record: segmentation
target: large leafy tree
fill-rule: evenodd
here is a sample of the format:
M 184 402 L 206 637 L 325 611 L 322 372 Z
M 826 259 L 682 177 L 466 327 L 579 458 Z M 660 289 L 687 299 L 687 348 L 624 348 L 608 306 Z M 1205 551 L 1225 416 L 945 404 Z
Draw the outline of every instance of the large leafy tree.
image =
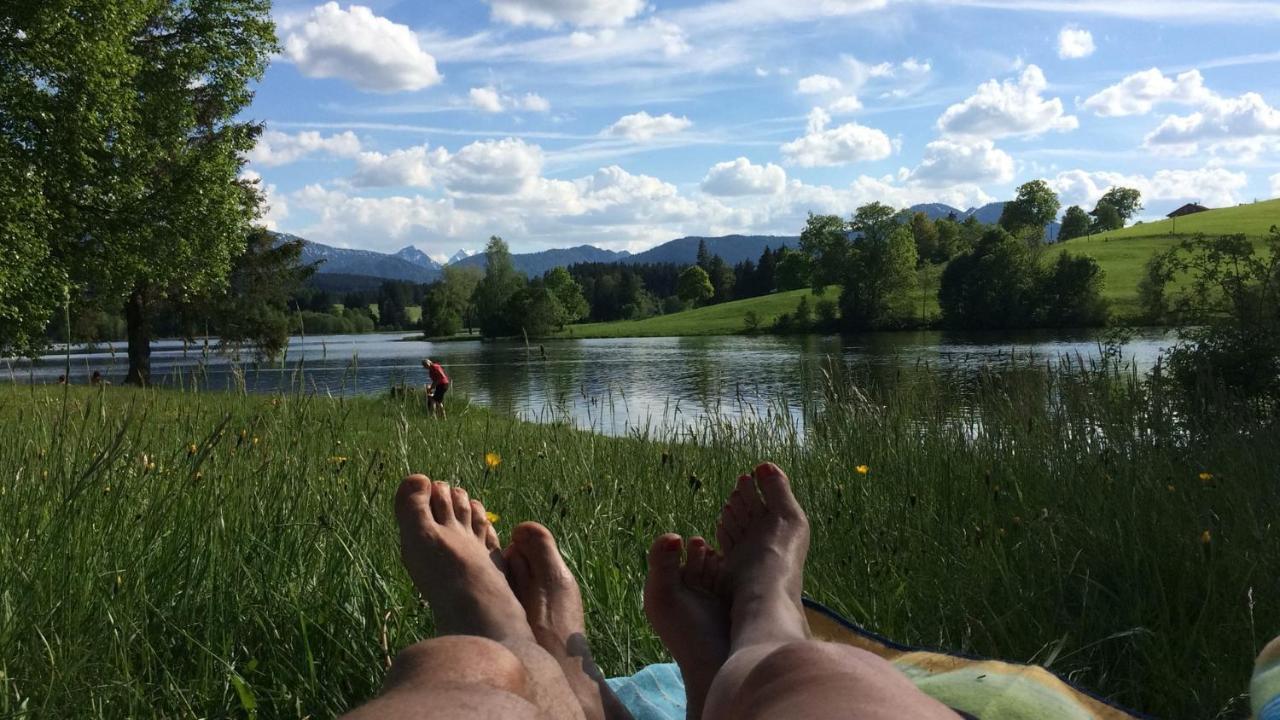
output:
M 91 3 L 68 0 L 10 0 L 0 18 L 0 142 L 9 148 L 2 157 L 11 163 L 0 185 L 12 185 L 15 177 L 41 190 L 45 222 L 27 239 L 46 247 L 50 275 L 64 280 L 77 300 L 125 305 L 129 340 L 129 381 L 144 385 L 150 377 L 151 311 L 158 300 L 191 298 L 224 287 L 235 258 L 242 254 L 261 200 L 254 186 L 239 179 L 244 153 L 253 147 L 261 127 L 239 117 L 252 99 L 251 83 L 260 78 L 277 46 L 267 0 L 107 0 Z M 50 307 L 38 301 L 23 314 L 47 316 Z
M 485 248 L 486 268 L 484 276 L 476 286 L 473 298 L 482 334 L 488 337 L 494 337 L 515 334 L 520 329 L 509 311 L 512 298 L 526 286 L 527 282 L 515 268 L 507 242 L 493 235 Z
M 848 329 L 861 330 L 883 327 L 892 321 L 895 309 L 903 304 L 916 281 L 915 271 L 918 259 L 915 241 L 909 228 L 897 220 L 897 212 L 889 206 L 876 202 L 858 208 L 849 225 L 855 239 L 850 243 L 844 268 L 840 301 L 841 317 Z
M 1112 206 L 1121 220 L 1121 228 L 1139 212 L 1144 207 L 1141 201 L 1141 193 L 1136 189 L 1116 186 L 1109 189 L 1099 200 L 1095 210 L 1095 216 L 1103 206 Z
M 1001 228 L 994 228 L 986 233 L 973 250 L 957 257 L 948 265 L 942 275 L 938 298 L 945 324 L 952 327 L 969 328 L 1025 328 L 1032 324 L 1037 289 L 1038 271 L 1031 252 L 1026 244 Z
M 546 288 L 554 297 L 557 302 L 559 314 L 555 318 L 556 326 L 561 329 L 567 324 L 576 322 L 586 317 L 590 313 L 590 308 L 584 295 L 582 287 L 564 267 L 556 267 L 546 273 L 543 280 Z
M 1066 209 L 1058 237 L 1059 241 L 1065 241 L 1086 235 L 1090 232 L 1091 220 L 1088 213 L 1078 206 L 1074 205 Z
M 1012 234 L 1038 242 L 1043 241 L 1045 227 L 1057 218 L 1061 205 L 1059 198 L 1044 180 L 1034 180 L 1021 185 L 1018 189 L 1015 199 L 1004 206 L 999 222 L 1000 226 Z
M 714 287 L 706 271 L 694 264 L 685 269 L 679 276 L 677 287 L 677 294 L 680 299 L 695 306 L 700 305 L 714 296 Z

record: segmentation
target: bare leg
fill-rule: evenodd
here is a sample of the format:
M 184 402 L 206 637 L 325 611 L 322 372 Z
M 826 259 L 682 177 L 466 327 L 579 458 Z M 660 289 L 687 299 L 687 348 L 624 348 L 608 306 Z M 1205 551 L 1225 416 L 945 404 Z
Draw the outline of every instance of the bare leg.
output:
M 580 718 L 584 717 L 557 661 L 539 647 L 503 572 L 499 541 L 479 502 L 470 500 L 464 490 L 414 474 L 402 483 L 396 495 L 396 514 L 400 526 L 402 559 L 417 588 L 432 608 L 440 638 L 416 644 L 398 654 L 380 697 L 351 713 L 348 718 L 425 718 L 445 720 L 456 718 Z
M 648 556 L 649 570 L 644 593 L 644 608 L 649 621 L 680 668 L 685 683 L 687 720 L 697 720 L 702 717 L 706 698 L 712 682 L 729 655 L 729 607 L 716 592 L 719 575 L 720 558 L 701 537 L 690 538 L 683 565 L 681 561 L 682 540 L 678 535 L 668 534 L 655 539 Z
M 512 543 L 503 554 L 507 564 L 508 576 L 517 597 L 525 611 L 527 621 L 539 645 L 557 660 L 588 720 L 630 720 L 631 715 L 608 686 L 603 675 L 594 661 L 586 637 L 584 612 L 579 587 L 559 551 L 552 533 L 539 523 L 525 522 L 512 531 Z
M 744 720 L 829 718 L 835 716 L 868 720 L 955 718 L 956 714 L 919 691 L 904 676 L 880 658 L 857 649 L 810 640 L 801 602 L 803 568 L 809 544 L 808 520 L 791 491 L 788 478 L 777 466 L 767 463 L 755 469 L 754 477 L 743 475 L 723 510 L 716 535 L 725 556 L 719 568 L 718 584 L 730 604 L 730 656 L 713 680 L 707 699 L 705 717 Z

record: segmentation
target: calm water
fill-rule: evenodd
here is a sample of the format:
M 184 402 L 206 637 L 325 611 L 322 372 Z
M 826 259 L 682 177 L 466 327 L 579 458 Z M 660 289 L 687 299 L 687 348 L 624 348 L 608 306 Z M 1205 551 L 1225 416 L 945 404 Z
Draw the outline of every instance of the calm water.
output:
M 1101 352 L 1094 334 L 956 335 L 938 331 L 855 336 L 647 338 L 549 341 L 526 348 L 523 343 L 429 342 L 403 339 L 402 335 L 323 336 L 292 339 L 284 362 L 263 365 L 174 341 L 159 341 L 153 346 L 153 375 L 157 383 L 220 389 L 244 386 L 255 393 L 294 388 L 336 395 L 373 395 L 387 392 L 390 384 L 427 382 L 419 361 L 426 355 L 440 360 L 452 378 L 453 388 L 478 403 L 529 419 L 570 421 L 580 427 L 615 435 L 642 428 L 665 429 L 687 427 L 709 414 L 733 418 L 785 413 L 797 418 L 801 400 L 814 391 L 824 366 L 831 362 L 887 373 L 924 364 L 961 376 L 984 366 L 1007 364 L 1014 357 L 1052 364 L 1066 358 L 1097 358 Z M 72 382 L 84 384 L 95 369 L 119 383 L 128 368 L 123 345 L 71 354 Z M 8 360 L 2 370 L 14 382 L 53 382 L 65 371 L 65 355 L 50 355 L 33 363 Z M 1125 349 L 1126 358 L 1144 370 L 1173 339 L 1159 330 L 1136 337 Z

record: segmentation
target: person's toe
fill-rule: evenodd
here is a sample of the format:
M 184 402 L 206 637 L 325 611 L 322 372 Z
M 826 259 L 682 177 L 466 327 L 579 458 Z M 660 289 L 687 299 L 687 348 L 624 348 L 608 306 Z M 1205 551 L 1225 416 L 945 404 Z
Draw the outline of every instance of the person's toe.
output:
M 769 512 L 776 513 L 785 517 L 803 517 L 803 512 L 791 489 L 789 478 L 778 466 L 772 463 L 767 462 L 758 466 L 754 472 L 755 480 Z
M 435 525 L 429 503 L 432 485 L 431 481 L 424 475 L 416 474 L 406 477 L 398 488 L 395 499 L 395 509 L 398 522 L 402 531 L 429 532 Z
M 564 564 L 559 552 L 553 535 L 547 528 L 536 522 L 524 522 L 514 528 L 511 535 L 513 545 L 519 553 L 523 554 L 534 574 L 543 575 L 558 571 Z
M 738 478 L 736 490 L 741 493 L 746 502 L 746 515 L 748 520 L 764 515 L 765 509 L 752 477 L 744 474 Z
M 485 540 L 487 535 L 486 528 L 488 521 L 486 511 L 482 503 L 478 500 L 472 499 L 470 502 L 470 521 L 472 531 L 476 538 L 481 540 Z
M 465 489 L 455 486 L 452 490 L 452 498 L 453 512 L 456 519 L 465 527 L 469 527 L 471 523 L 471 504 L 468 494 Z
M 451 492 L 448 483 L 436 481 L 432 485 L 429 503 L 434 518 L 437 523 L 443 525 L 452 524 L 455 520 Z
M 533 574 L 528 561 L 520 551 L 513 544 L 500 553 L 506 565 L 509 583 L 518 599 L 524 602 L 531 586 Z
M 681 570 L 681 578 L 685 585 L 692 587 L 699 587 L 704 570 L 704 566 L 708 552 L 708 547 L 705 540 L 700 537 L 694 537 L 689 540 L 687 548 L 685 563 Z
M 652 544 L 647 557 L 648 573 L 646 581 L 646 588 L 651 591 L 656 590 L 662 591 L 675 587 L 680 581 L 682 538 L 678 535 L 669 533 L 658 536 Z
M 698 586 L 704 590 L 711 593 L 716 592 L 719 575 L 719 570 L 721 558 L 720 555 L 708 549 L 703 565 L 701 576 L 698 581 Z

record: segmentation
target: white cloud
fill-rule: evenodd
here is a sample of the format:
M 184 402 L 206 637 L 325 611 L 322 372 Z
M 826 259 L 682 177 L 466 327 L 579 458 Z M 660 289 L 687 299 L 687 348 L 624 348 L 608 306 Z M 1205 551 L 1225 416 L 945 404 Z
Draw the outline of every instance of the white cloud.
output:
M 1093 37 L 1089 30 L 1069 25 L 1061 29 L 1058 39 L 1058 57 L 1064 59 L 1078 59 L 1087 57 L 1093 54 L 1096 48 Z
M 442 168 L 449 162 L 450 154 L 443 148 L 429 149 L 427 145 L 394 150 L 389 154 L 374 152 L 362 153 L 357 159 L 357 170 L 351 182 L 358 187 L 433 187 Z
M 261 214 L 257 221 L 268 230 L 276 231 L 280 229 L 280 225 L 289 215 L 289 209 L 286 199 L 279 193 L 276 184 L 264 184 L 260 174 L 252 170 L 245 170 L 240 175 L 241 179 L 257 184 L 258 188 L 262 195 L 262 202 L 260 206 Z
M 863 105 L 856 95 L 847 95 L 836 100 L 828 106 L 828 112 L 835 114 L 850 114 L 862 109 Z
M 514 100 L 514 105 L 520 109 L 532 112 L 549 112 L 551 108 L 550 102 L 541 96 L 535 93 L 527 93 L 523 96 Z
M 995 139 L 1018 136 L 1036 136 L 1051 131 L 1065 132 L 1076 129 L 1079 123 L 1076 117 L 1065 114 L 1060 98 L 1046 99 L 1040 95 L 1049 86 L 1039 66 L 1028 65 L 1016 82 L 1009 80 L 1002 82 L 993 79 L 980 85 L 976 93 L 962 102 L 951 106 L 942 114 L 937 123 L 938 129 L 947 135 L 975 138 Z
M 1255 156 L 1266 150 L 1273 150 L 1280 146 L 1280 110 L 1269 105 L 1261 95 L 1251 92 L 1236 98 L 1213 97 L 1201 103 L 1197 111 L 1185 116 L 1169 116 L 1144 140 L 1148 147 L 1168 149 L 1179 154 L 1192 154 L 1204 147 L 1217 152 L 1225 152 L 1235 155 Z
M 676 117 L 668 113 L 658 116 L 651 116 L 645 110 L 631 115 L 624 116 L 612 125 L 604 130 L 602 134 L 609 136 L 621 137 L 636 141 L 646 141 L 661 135 L 667 135 L 680 132 L 692 126 L 692 122 L 686 117 Z
M 1204 87 L 1203 77 L 1198 70 L 1191 70 L 1180 74 L 1176 77 L 1167 77 L 1156 67 L 1129 75 L 1118 83 L 1108 87 L 1085 100 L 1082 106 L 1100 116 L 1115 117 L 1147 114 L 1159 103 L 1193 104 L 1205 101 L 1214 95 Z
M 439 250 L 438 239 L 463 237 L 484 232 L 484 218 L 460 211 L 447 199 L 433 199 L 420 196 L 370 197 L 351 196 L 343 192 L 310 185 L 293 194 L 294 203 L 314 213 L 315 222 L 301 229 L 299 233 L 310 239 L 340 246 L 352 246 L 389 251 L 408 243 Z
M 259 138 L 255 146 L 247 155 L 248 160 L 257 165 L 271 167 L 289 164 L 310 155 L 319 153 L 337 157 L 353 157 L 361 151 L 361 143 L 357 136 L 349 131 L 324 137 L 318 131 L 304 131 L 293 135 L 268 129 Z
M 383 93 L 420 90 L 442 81 L 434 58 L 422 48 L 416 35 L 406 26 L 376 15 L 367 7 L 352 5 L 345 11 L 334 1 L 312 8 L 309 16 L 286 19 L 279 24 L 284 34 L 283 55 L 296 65 L 304 76 L 319 78 L 340 78 L 363 90 Z
M 893 154 L 893 144 L 887 135 L 882 131 L 852 122 L 829 129 L 830 116 L 820 108 L 814 108 L 810 114 L 806 135 L 782 146 L 781 151 L 789 162 L 804 167 L 836 166 L 855 162 L 883 160 Z
M 622 25 L 645 9 L 646 0 L 485 0 L 490 4 L 493 19 L 515 25 L 530 25 L 543 28 L 548 28 L 563 24 L 592 27 Z
M 944 138 L 926 144 L 922 162 L 910 174 L 909 179 L 926 187 L 942 187 L 962 183 L 987 183 L 1002 184 L 1010 182 L 1014 176 L 1014 161 L 1007 153 L 995 147 L 991 140 L 981 140 L 969 142 L 958 142 Z
M 462 148 L 449 160 L 446 172 L 446 186 L 452 192 L 491 195 L 508 195 L 518 193 L 529 188 L 540 175 L 544 158 L 540 147 L 514 138 L 474 142 Z
M 825 94 L 841 90 L 842 84 L 839 79 L 827 75 L 815 74 L 803 78 L 798 82 L 797 91 L 802 94 Z
M 471 88 L 469 92 L 469 101 L 472 106 L 485 112 L 494 113 L 499 113 L 503 111 L 504 107 L 499 93 L 494 89 L 490 87 L 484 88 Z
M 770 76 L 770 71 L 764 68 L 757 66 L 755 69 L 755 73 L 757 76 L 762 78 Z
M 1150 176 L 1125 174 L 1115 172 L 1074 170 L 1062 172 L 1047 182 L 1060 196 L 1064 205 L 1077 204 L 1087 208 L 1093 207 L 1101 196 L 1111 187 L 1120 186 L 1138 189 L 1142 194 L 1144 201 L 1196 201 L 1209 206 L 1229 206 L 1238 203 L 1238 194 L 1248 186 L 1248 177 L 1243 173 L 1230 171 L 1223 168 L 1204 168 L 1197 170 L 1161 170 Z
M 1274 198 L 1280 198 L 1280 173 L 1270 176 L 1270 186 L 1271 196 Z
M 705 193 L 717 196 L 742 196 L 778 194 L 785 189 L 787 179 L 785 170 L 771 162 L 762 166 L 753 164 L 746 157 L 739 157 L 735 161 L 718 163 L 711 168 L 703 180 L 701 187 Z

